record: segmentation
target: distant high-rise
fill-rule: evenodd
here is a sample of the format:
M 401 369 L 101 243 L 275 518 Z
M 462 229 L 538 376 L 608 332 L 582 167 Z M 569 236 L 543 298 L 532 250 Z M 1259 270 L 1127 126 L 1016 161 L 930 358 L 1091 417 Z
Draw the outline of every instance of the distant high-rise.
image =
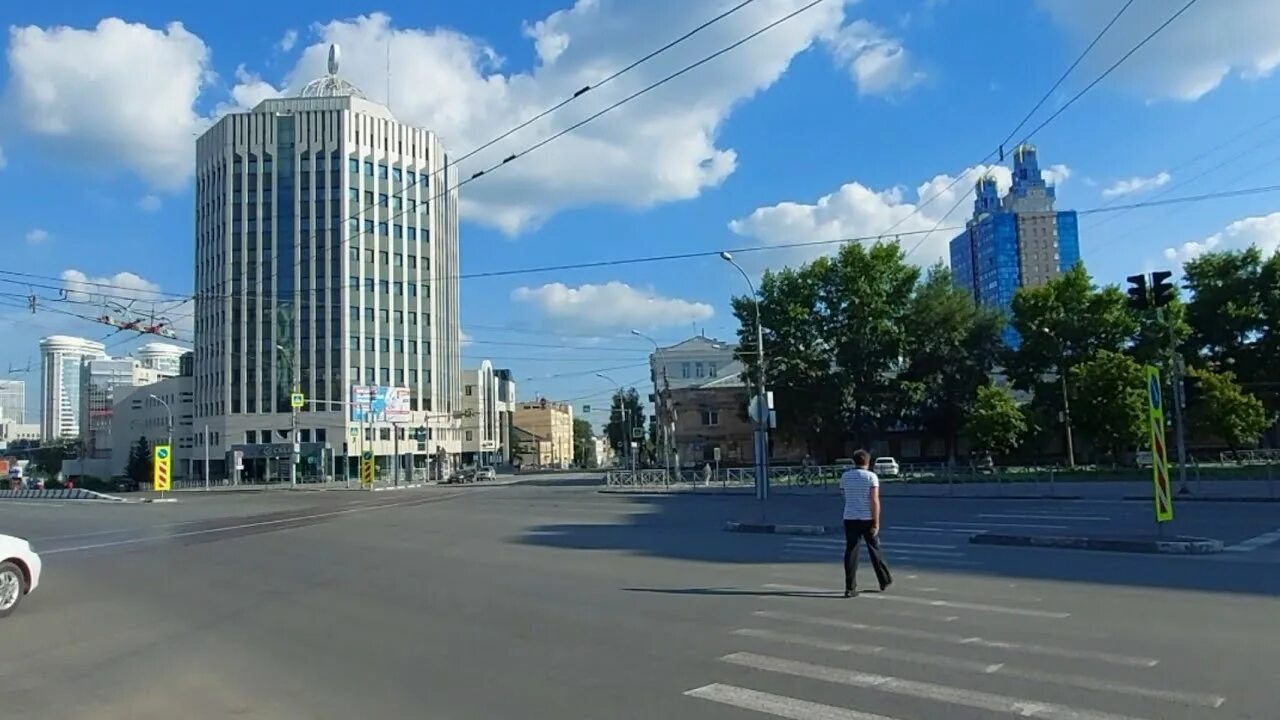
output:
M 26 422 L 25 417 L 25 381 L 20 380 L 0 379 L 0 421 L 6 420 L 21 424 Z
M 50 336 L 40 340 L 41 358 L 41 436 L 46 442 L 61 439 L 76 439 L 80 433 L 81 390 L 82 386 L 81 374 L 84 359 L 106 358 L 104 345 L 98 342 L 70 336 Z
M 317 466 L 332 458 L 347 458 L 350 468 L 362 449 L 372 450 L 386 469 L 397 447 L 404 463 L 423 468 L 429 456 L 452 463 L 461 449 L 457 175 L 435 133 L 399 123 L 386 106 L 366 100 L 358 89 L 338 77 L 337 47 L 330 52 L 329 74 L 306 85 L 296 97 L 264 100 L 250 111 L 225 115 L 196 141 L 194 410 L 201 427 L 207 423 L 215 468 L 232 449 L 242 452 L 248 474 L 266 472 L 280 449 L 260 446 L 285 443 L 291 424 L 291 393 L 296 390 L 305 397 L 298 423 L 304 455 Z M 408 388 L 411 417 L 394 428 L 383 421 L 366 428 L 353 421 L 348 404 L 355 384 Z M 430 437 L 424 442 L 407 442 L 406 428 L 426 425 Z M 323 469 L 343 473 L 341 460 Z
M 1014 293 L 1019 288 L 1043 285 L 1080 261 L 1077 215 L 1075 211 L 1055 211 L 1054 205 L 1056 198 L 1055 188 L 1043 179 L 1034 145 L 1024 144 L 1014 150 L 1014 169 L 1010 191 L 1000 198 L 994 178 L 987 176 L 979 179 L 976 185 L 973 217 L 966 223 L 966 229 L 950 242 L 951 269 L 957 283 L 968 290 L 978 302 L 1008 314 Z M 1016 333 L 1007 328 L 1004 339 L 1011 344 L 1017 342 Z
M 191 351 L 187 348 L 170 344 L 157 342 L 143 345 L 138 348 L 132 353 L 132 357 L 138 361 L 142 367 L 156 371 L 159 375 L 167 377 L 175 377 L 181 374 L 181 358 Z

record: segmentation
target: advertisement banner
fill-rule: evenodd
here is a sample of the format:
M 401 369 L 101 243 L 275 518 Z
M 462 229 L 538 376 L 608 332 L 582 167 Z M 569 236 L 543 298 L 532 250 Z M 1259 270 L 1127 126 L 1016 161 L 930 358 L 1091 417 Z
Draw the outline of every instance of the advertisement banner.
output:
M 410 392 L 408 388 L 398 387 L 352 385 L 350 402 L 352 422 L 389 422 L 393 423 L 408 422 L 412 420 L 412 413 L 410 407 Z

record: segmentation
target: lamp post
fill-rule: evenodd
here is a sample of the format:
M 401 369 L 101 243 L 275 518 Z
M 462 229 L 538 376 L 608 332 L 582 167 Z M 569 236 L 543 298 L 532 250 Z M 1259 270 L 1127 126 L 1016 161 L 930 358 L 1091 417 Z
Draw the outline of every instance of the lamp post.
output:
M 662 370 L 662 377 L 663 385 L 659 387 L 656 373 L 653 374 L 653 379 L 657 393 L 657 401 L 655 405 L 655 411 L 661 430 L 661 439 L 664 464 L 664 471 L 669 482 L 671 474 L 671 439 L 667 419 L 667 399 L 664 395 L 664 391 L 669 391 L 669 384 L 667 380 L 666 367 L 664 363 Z M 659 343 L 649 336 L 634 329 L 630 333 L 652 343 L 655 349 L 654 356 L 654 364 L 659 361 L 658 357 L 661 350 Z
M 155 394 L 149 394 L 149 397 L 159 403 L 165 408 L 167 415 L 166 444 L 169 448 L 169 452 L 172 453 L 173 416 L 170 405 L 165 401 Z
M 755 461 L 757 498 L 761 503 L 761 512 L 763 517 L 768 496 L 768 409 L 766 399 L 764 355 L 763 348 L 763 327 L 761 321 L 759 298 L 750 277 L 728 251 L 721 251 L 720 257 L 737 269 L 747 283 L 754 306 L 756 332 L 757 383 L 756 414 L 757 431 Z
M 635 454 L 632 450 L 631 445 L 631 432 L 630 423 L 628 420 L 628 409 L 625 404 L 625 397 L 622 386 L 609 376 L 601 373 L 595 375 L 613 384 L 617 389 L 619 400 L 619 407 L 623 422 L 624 446 L 624 451 L 630 462 L 633 479 L 636 471 L 635 462 Z
M 290 437 L 292 445 L 291 451 L 290 482 L 292 486 L 297 486 L 297 475 L 300 458 L 300 444 L 298 434 L 298 408 L 291 406 L 291 430 Z M 291 389 L 291 394 L 298 392 L 295 367 L 296 361 L 296 354 L 282 344 L 276 344 L 276 348 L 282 353 L 290 354 L 289 376 Z
M 1067 372 L 1064 361 L 1059 361 L 1058 368 L 1063 405 L 1063 417 L 1068 468 L 1074 469 L 1075 465 L 1072 430 L 1071 424 Z M 1038 326 L 1031 326 L 1036 330 L 1056 340 L 1056 338 L 1049 329 Z M 1065 346 L 1062 352 L 1065 356 Z

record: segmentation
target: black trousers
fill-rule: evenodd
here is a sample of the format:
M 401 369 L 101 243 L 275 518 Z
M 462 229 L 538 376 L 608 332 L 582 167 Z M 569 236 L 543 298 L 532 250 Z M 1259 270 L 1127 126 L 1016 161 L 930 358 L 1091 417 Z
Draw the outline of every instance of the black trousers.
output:
M 857 547 L 860 539 L 866 543 L 869 556 L 881 589 L 887 586 L 891 581 L 891 574 L 884 560 L 877 535 L 872 532 L 872 520 L 855 520 L 845 519 L 843 522 L 846 544 L 843 558 L 846 590 L 853 590 L 855 586 L 858 557 Z

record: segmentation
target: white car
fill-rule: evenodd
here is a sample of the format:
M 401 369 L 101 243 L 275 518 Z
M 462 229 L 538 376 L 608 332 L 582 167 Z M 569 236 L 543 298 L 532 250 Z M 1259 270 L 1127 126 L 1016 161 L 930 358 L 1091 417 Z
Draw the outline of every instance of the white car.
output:
M 872 470 L 880 477 L 892 477 L 897 478 L 900 474 L 900 469 L 896 460 L 891 457 L 878 457 L 874 461 Z
M 23 597 L 38 587 L 42 568 L 41 560 L 28 541 L 20 538 L 0 534 L 0 618 L 6 617 L 16 609 Z

